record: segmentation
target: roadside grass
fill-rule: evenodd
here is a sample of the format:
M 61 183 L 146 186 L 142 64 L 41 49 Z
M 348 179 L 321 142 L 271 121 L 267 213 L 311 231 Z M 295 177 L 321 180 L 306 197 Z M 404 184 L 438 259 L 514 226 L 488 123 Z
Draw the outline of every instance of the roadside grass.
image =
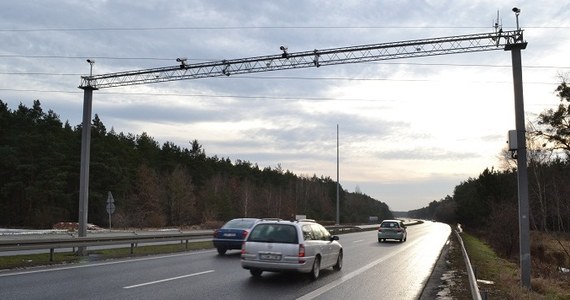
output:
M 494 284 L 479 283 L 480 290 L 482 294 L 486 293 L 488 299 L 570 299 L 570 289 L 568 285 L 564 286 L 559 280 L 555 280 L 541 276 L 537 271 L 534 263 L 532 267 L 533 278 L 531 278 L 531 291 L 522 288 L 520 282 L 519 263 L 509 261 L 498 257 L 492 249 L 486 243 L 467 233 L 463 232 L 461 235 L 463 240 L 476 276 L 480 280 L 490 281 Z
M 159 245 L 139 246 L 135 247 L 132 255 L 130 247 L 122 248 L 105 249 L 97 250 L 89 250 L 86 257 L 79 257 L 73 252 L 56 252 L 53 256 L 53 261 L 50 261 L 50 257 L 49 253 L 41 254 L 17 255 L 11 256 L 0 256 L 0 269 L 11 269 L 60 264 L 72 263 L 76 263 L 84 261 L 91 261 L 129 257 L 135 257 L 159 254 L 173 253 L 197 250 L 210 249 L 214 247 L 211 241 L 203 242 L 191 242 L 187 244 L 182 243 Z
M 72 263 L 78 262 L 82 259 L 77 256 L 72 252 L 64 252 L 60 253 L 54 253 L 53 261 L 49 261 L 49 253 L 45 254 L 13 255 L 15 256 L 0 256 L 0 269 L 14 269 L 57 264 Z
M 130 248 L 119 248 L 99 250 L 90 251 L 89 254 L 107 259 L 108 258 L 117 258 L 135 256 L 141 256 L 159 254 L 173 253 L 197 250 L 200 250 L 213 248 L 213 243 L 210 241 L 206 242 L 189 242 L 186 247 L 185 243 L 170 244 L 162 245 L 143 246 L 139 246 L 134 248 L 133 254 L 130 253 Z
M 570 269 L 570 234 L 535 232 L 531 232 L 531 247 L 532 269 L 533 276 L 532 283 L 533 290 L 546 295 L 551 299 L 570 299 L 570 273 L 562 273 L 561 268 Z

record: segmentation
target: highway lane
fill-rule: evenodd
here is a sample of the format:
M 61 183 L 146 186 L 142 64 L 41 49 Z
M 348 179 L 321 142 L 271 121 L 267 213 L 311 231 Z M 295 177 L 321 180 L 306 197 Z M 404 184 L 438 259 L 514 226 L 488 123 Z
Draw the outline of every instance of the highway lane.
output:
M 417 299 L 426 283 L 441 251 L 450 233 L 449 225 L 428 222 L 421 225 L 408 227 L 408 239 L 405 243 L 391 242 L 378 243 L 374 231 L 374 239 L 362 241 L 363 245 L 357 247 L 356 260 L 351 264 L 359 266 L 347 274 L 307 295 L 301 299 Z
M 345 252 L 344 267 L 339 273 L 331 269 L 323 270 L 319 279 L 314 282 L 298 274 L 263 273 L 262 278 L 252 278 L 248 271 L 241 268 L 238 251 L 230 252 L 225 256 L 218 256 L 215 250 L 199 251 L 169 255 L 98 262 L 87 262 L 64 266 L 36 268 L 20 271 L 0 271 L 0 299 L 230 299 L 417 299 L 450 232 L 448 225 L 428 222 L 420 225 L 408 226 L 408 241 L 403 243 L 394 242 L 378 243 L 375 231 L 341 235 L 341 241 Z

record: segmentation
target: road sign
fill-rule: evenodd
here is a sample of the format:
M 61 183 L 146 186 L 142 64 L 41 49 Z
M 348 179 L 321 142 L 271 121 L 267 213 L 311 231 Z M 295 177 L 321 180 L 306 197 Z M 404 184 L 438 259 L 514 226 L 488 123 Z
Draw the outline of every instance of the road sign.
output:
M 114 199 L 111 192 L 109 190 L 108 195 L 106 207 L 106 211 L 107 209 L 108 214 L 113 214 L 115 210 Z
M 107 203 L 114 203 L 114 199 L 112 194 L 109 190 L 108 194 Z
M 109 214 L 113 214 L 115 210 L 115 205 L 112 203 L 107 203 L 106 208 L 106 209 L 108 213 Z
M 114 199 L 111 192 L 109 190 L 108 195 L 106 207 L 106 211 L 108 212 L 109 218 L 109 230 L 111 230 L 111 220 L 112 222 L 111 215 L 114 213 L 115 209 Z

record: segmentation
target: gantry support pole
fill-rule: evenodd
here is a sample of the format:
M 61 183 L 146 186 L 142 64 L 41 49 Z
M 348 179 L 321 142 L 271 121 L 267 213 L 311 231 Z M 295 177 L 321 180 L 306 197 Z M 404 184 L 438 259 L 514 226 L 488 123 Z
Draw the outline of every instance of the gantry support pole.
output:
M 88 216 L 88 203 L 89 181 L 90 144 L 91 138 L 91 125 L 92 103 L 92 97 L 94 88 L 89 85 L 81 88 L 84 90 L 83 114 L 82 127 L 81 154 L 80 179 L 79 204 L 78 237 L 86 237 Z M 86 255 L 86 246 L 82 246 L 78 248 L 78 255 L 82 256 Z
M 531 288 L 530 271 L 531 267 L 529 221 L 529 203 L 527 161 L 526 134 L 525 122 L 523 92 L 521 55 L 521 50 L 526 48 L 527 43 L 518 43 L 504 49 L 511 52 L 513 76 L 516 127 L 517 137 L 517 167 L 518 189 L 519 230 L 520 269 L 520 274 L 521 286 L 529 289 Z

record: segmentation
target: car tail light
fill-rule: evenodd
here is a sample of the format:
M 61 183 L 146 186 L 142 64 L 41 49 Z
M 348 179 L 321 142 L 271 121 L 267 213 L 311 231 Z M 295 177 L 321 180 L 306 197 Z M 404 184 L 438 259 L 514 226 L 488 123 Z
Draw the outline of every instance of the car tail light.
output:
M 304 263 L 305 261 L 305 248 L 304 244 L 299 244 L 299 250 L 298 255 L 299 259 L 298 262 L 300 263 Z
M 379 227 L 378 232 L 382 232 L 382 228 L 380 228 Z
M 241 253 L 242 256 L 246 254 L 245 246 L 245 242 L 242 242 Z
M 400 228 L 399 228 L 395 231 L 400 232 L 404 231 Z
M 248 231 L 247 230 L 243 230 L 242 233 L 242 237 L 243 239 L 247 238 L 248 234 Z

